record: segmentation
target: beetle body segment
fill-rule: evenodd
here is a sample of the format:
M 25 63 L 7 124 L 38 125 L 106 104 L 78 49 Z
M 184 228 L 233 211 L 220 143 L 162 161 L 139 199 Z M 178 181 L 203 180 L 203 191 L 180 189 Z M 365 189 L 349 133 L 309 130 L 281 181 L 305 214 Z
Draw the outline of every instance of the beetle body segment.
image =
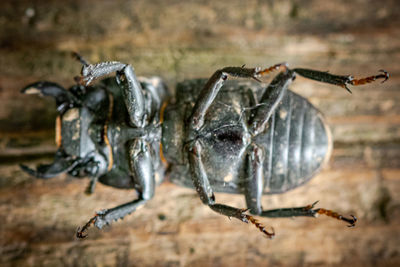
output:
M 106 173 L 99 177 L 99 182 L 113 187 L 129 189 L 136 188 L 135 178 L 129 165 L 130 147 L 137 140 L 144 139 L 150 143 L 152 150 L 152 155 L 156 179 L 157 183 L 161 183 L 164 178 L 165 167 L 162 163 L 159 155 L 160 151 L 161 128 L 159 124 L 161 103 L 165 101 L 168 94 L 167 89 L 159 78 L 154 77 L 150 79 L 142 78 L 140 84 L 146 90 L 151 92 L 157 97 L 148 96 L 147 109 L 151 121 L 144 127 L 140 128 L 132 126 L 129 122 L 129 117 L 127 109 L 124 102 L 124 97 L 118 84 L 113 78 L 106 79 L 101 81 L 103 90 L 108 94 L 108 98 L 113 100 L 111 117 L 107 129 L 107 134 L 110 144 L 112 150 L 113 162 L 112 168 Z

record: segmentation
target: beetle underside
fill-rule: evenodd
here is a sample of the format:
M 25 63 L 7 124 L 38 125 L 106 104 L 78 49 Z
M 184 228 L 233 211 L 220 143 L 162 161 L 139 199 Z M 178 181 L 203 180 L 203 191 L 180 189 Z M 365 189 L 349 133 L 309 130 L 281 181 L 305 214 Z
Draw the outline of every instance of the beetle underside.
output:
M 135 188 L 139 194 L 137 199 L 110 209 L 100 211 L 77 231 L 77 237 L 83 238 L 88 227 L 93 224 L 99 228 L 131 213 L 153 197 L 157 180 L 161 180 L 167 167 L 161 162 L 165 155 L 173 181 L 196 189 L 202 202 L 220 214 L 253 224 L 268 237 L 272 238 L 275 233 L 266 229 L 253 215 L 264 217 L 289 217 L 300 216 L 313 217 L 322 214 L 347 222 L 352 228 L 356 221 L 356 217 L 347 218 L 335 212 L 321 208 L 314 208 L 317 202 L 301 207 L 264 210 L 261 204 L 262 195 L 266 193 L 281 193 L 300 185 L 312 177 L 329 157 L 329 133 L 320 113 L 305 99 L 287 90 L 297 74 L 310 79 L 343 87 L 350 92 L 348 85 L 358 86 L 381 79 L 388 80 L 389 74 L 384 70 L 381 74 L 356 80 L 351 76 L 341 76 L 314 70 L 298 68 L 290 69 L 287 64 L 278 64 L 265 69 L 238 67 L 226 67 L 217 71 L 206 81 L 198 83 L 193 80 L 180 84 L 173 102 L 165 108 L 168 98 L 166 87 L 159 78 L 138 79 L 131 65 L 113 61 L 91 64 L 75 53 L 83 65 L 81 77 L 75 80 L 79 83 L 68 90 L 54 83 L 40 82 L 29 85 L 21 92 L 54 97 L 59 112 L 57 138 L 59 149 L 52 164 L 38 166 L 36 170 L 21 165 L 23 170 L 39 178 L 50 178 L 65 172 L 77 177 L 88 176 L 92 178 L 87 191 L 93 192 L 97 181 L 118 188 Z M 218 191 L 245 194 L 247 209 L 233 207 L 217 202 L 214 193 Z M 244 78 L 256 81 L 274 71 L 280 71 L 266 88 L 260 84 L 246 88 L 236 82 L 226 83 L 228 77 Z M 93 87 L 89 86 L 93 80 L 115 72 L 115 82 L 107 80 Z

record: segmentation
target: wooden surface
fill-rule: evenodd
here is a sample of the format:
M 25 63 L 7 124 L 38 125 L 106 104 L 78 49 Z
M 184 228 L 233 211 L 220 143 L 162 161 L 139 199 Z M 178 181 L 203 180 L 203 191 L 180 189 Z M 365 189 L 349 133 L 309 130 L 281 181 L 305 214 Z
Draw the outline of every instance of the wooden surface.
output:
M 3 1 L 0 11 L 0 265 L 5 266 L 95 266 L 262 266 L 311 265 L 400 266 L 400 261 L 400 64 L 400 6 L 398 1 L 283 1 L 171 1 L 32 1 Z M 265 209 L 303 205 L 320 200 L 319 206 L 336 210 L 346 214 L 354 214 L 360 219 L 355 229 L 348 229 L 344 223 L 323 216 L 319 218 L 273 219 L 259 218 L 265 225 L 275 227 L 276 239 L 267 240 L 252 226 L 215 214 L 202 204 L 194 191 L 166 183 L 157 188 L 156 195 L 144 208 L 103 230 L 91 229 L 86 240 L 81 241 L 74 238 L 75 230 L 98 210 L 109 208 L 135 198 L 135 192 L 114 189 L 99 185 L 94 195 L 86 196 L 84 191 L 88 181 L 64 176 L 45 181 L 31 178 L 19 169 L 18 162 L 33 164 L 50 160 L 55 149 L 54 138 L 55 109 L 52 100 L 20 95 L 18 90 L 28 83 L 42 79 L 58 82 L 65 86 L 72 85 L 74 76 L 79 75 L 80 65 L 70 57 L 70 51 L 78 51 L 91 61 L 118 60 L 133 64 L 138 75 L 158 75 L 164 78 L 172 91 L 175 83 L 186 78 L 210 76 L 215 69 L 228 65 L 267 66 L 284 61 L 295 67 L 305 67 L 358 76 L 372 75 L 383 68 L 390 72 L 392 78 L 385 84 L 377 83 L 353 89 L 353 96 L 337 87 L 320 84 L 299 77 L 291 88 L 312 101 L 326 116 L 335 140 L 333 155 L 328 167 L 307 185 L 282 195 L 267 196 L 262 201 Z M 218 201 L 241 207 L 245 204 L 242 196 L 217 194 Z

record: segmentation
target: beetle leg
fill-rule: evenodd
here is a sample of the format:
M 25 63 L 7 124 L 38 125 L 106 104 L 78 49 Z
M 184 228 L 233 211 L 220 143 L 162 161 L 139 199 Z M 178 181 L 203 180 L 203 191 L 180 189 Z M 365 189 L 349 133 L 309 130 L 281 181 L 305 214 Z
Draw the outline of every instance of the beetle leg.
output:
M 90 178 L 90 181 L 85 191 L 85 193 L 89 195 L 93 194 L 94 191 L 98 180 L 98 177 L 95 176 Z
M 153 159 L 151 151 L 151 145 L 145 141 L 140 139 L 136 139 L 131 145 L 129 150 L 130 156 L 130 164 L 131 170 L 133 174 L 135 184 L 139 186 L 140 190 L 141 198 L 147 201 L 154 196 L 155 184 L 155 177 L 154 170 Z
M 286 208 L 275 209 L 269 210 L 263 210 L 259 215 L 263 217 L 271 217 L 275 218 L 284 217 L 301 217 L 299 216 L 313 217 L 317 216 L 317 210 L 313 209 L 314 207 L 318 202 L 319 201 L 317 201 L 313 203 L 313 204 L 302 207 Z
M 322 208 L 320 208 L 315 210 L 315 212 L 318 214 L 323 214 L 330 217 L 347 222 L 349 224 L 348 227 L 355 227 L 355 223 L 357 222 L 357 218 L 353 215 L 349 215 L 353 218 L 347 218 L 340 214 L 331 210 L 327 210 Z
M 257 77 L 262 76 L 264 75 L 280 69 L 281 68 L 285 69 L 285 71 L 288 67 L 288 65 L 285 61 L 284 63 L 275 64 L 275 65 L 268 68 L 262 69 L 257 70 L 256 73 Z
M 382 74 L 371 76 L 365 78 L 357 79 L 352 79 L 349 83 L 354 86 L 361 85 L 375 81 L 380 78 L 385 79 L 381 82 L 383 83 L 388 80 L 390 75 L 389 74 L 388 72 L 384 70 L 382 70 L 378 71 L 383 73 Z
M 295 74 L 292 70 L 288 70 L 277 75 L 266 89 L 263 94 L 261 98 L 260 103 L 257 108 L 252 110 L 249 123 L 252 134 L 256 135 L 264 131 L 269 119 L 274 112 L 276 108 L 281 101 L 288 88 L 288 87 L 295 78 Z
M 100 229 L 105 225 L 109 224 L 114 220 L 122 219 L 127 215 L 135 211 L 137 208 L 145 203 L 153 197 L 155 188 L 154 172 L 150 150 L 150 146 L 144 141 L 139 139 L 132 143 L 129 150 L 130 152 L 130 166 L 136 183 L 139 187 L 139 198 L 135 200 L 118 206 L 113 208 L 97 212 L 97 214 L 86 223 L 83 227 L 78 229 L 76 237 L 81 238 L 86 237 L 83 232 L 92 224 L 93 224 Z
M 136 210 L 139 206 L 143 205 L 147 200 L 145 200 L 140 197 L 139 198 L 131 202 L 126 203 L 110 209 L 98 211 L 95 216 L 90 219 L 83 227 L 79 227 L 76 234 L 77 238 L 85 238 L 87 235 L 84 234 L 85 232 L 93 223 L 97 228 L 102 229 L 106 225 L 110 225 L 113 220 L 116 221 L 119 219 L 122 219 L 127 215 L 131 213 Z
M 301 216 L 312 217 L 317 217 L 320 213 L 330 217 L 347 222 L 349 227 L 354 227 L 357 220 L 356 216 L 350 215 L 353 218 L 347 218 L 331 210 L 327 210 L 322 208 L 318 208 L 314 209 L 314 208 L 318 201 L 317 201 L 312 204 L 303 207 L 287 208 L 268 210 L 263 211 L 259 216 L 268 217 L 275 217 L 273 218 L 282 217 L 297 217 Z
M 246 200 L 247 207 L 249 208 L 250 213 L 257 215 L 262 212 L 261 200 L 263 192 L 264 184 L 264 180 L 263 157 L 263 151 L 259 147 L 255 145 L 251 145 L 250 150 L 247 154 L 246 161 L 246 170 L 247 176 L 245 180 L 244 188 L 244 192 Z M 272 238 L 274 235 L 274 231 L 268 232 L 262 224 L 257 221 L 253 216 L 252 218 L 248 218 L 253 224 L 269 237 Z
M 286 63 L 281 63 L 265 69 L 255 68 L 233 67 L 226 67 L 222 69 L 216 71 L 209 79 L 200 93 L 194 107 L 190 118 L 188 122 L 189 127 L 191 127 L 191 131 L 197 131 L 203 126 L 204 122 L 204 117 L 208 109 L 213 102 L 218 93 L 220 89 L 223 85 L 225 80 L 227 80 L 228 76 L 243 78 L 251 78 L 259 81 L 258 78 L 282 67 L 287 67 Z
M 122 87 L 122 91 L 124 98 L 125 104 L 130 117 L 131 122 L 134 126 L 139 127 L 143 126 L 143 121 L 145 117 L 145 102 L 142 87 L 138 81 L 133 68 L 131 65 L 119 62 L 113 61 L 111 62 L 103 62 L 95 64 L 91 64 L 83 65 L 81 73 L 82 73 L 81 82 L 85 84 L 85 85 L 89 85 L 93 80 L 109 74 L 115 72 L 118 74 L 116 76 L 118 84 Z
M 262 211 L 261 200 L 263 192 L 264 184 L 264 177 L 263 158 L 264 158 L 262 149 L 255 145 L 251 145 L 250 150 L 247 154 L 246 159 L 246 172 L 247 176 L 245 180 L 244 188 L 244 192 L 247 206 L 252 214 L 260 214 Z
M 383 82 L 389 79 L 389 73 L 383 69 L 379 71 L 383 73 L 377 75 L 359 79 L 354 79 L 353 76 L 347 76 L 335 75 L 328 73 L 330 72 L 325 72 L 314 70 L 300 68 L 296 68 L 294 71 L 304 77 L 325 83 L 337 85 L 345 88 L 348 92 L 352 93 L 348 86 L 349 85 L 357 86 L 372 82 L 378 79 L 384 79 Z
M 90 226 L 94 223 L 98 216 L 98 214 L 97 214 L 89 220 L 83 227 L 78 227 L 76 235 L 77 238 L 81 238 L 82 239 L 87 237 L 87 233 L 86 235 L 85 233 Z
M 261 231 L 270 238 L 272 238 L 274 234 L 266 231 L 265 227 L 261 224 L 252 216 L 245 213 L 248 209 L 241 209 L 222 204 L 216 203 L 214 194 L 209 182 L 208 178 L 203 165 L 201 155 L 201 145 L 199 141 L 195 141 L 191 144 L 191 148 L 189 150 L 189 155 L 190 169 L 192 178 L 195 188 L 199 195 L 202 202 L 210 207 L 214 211 L 223 215 L 236 218 L 246 223 L 250 222 L 253 224 Z

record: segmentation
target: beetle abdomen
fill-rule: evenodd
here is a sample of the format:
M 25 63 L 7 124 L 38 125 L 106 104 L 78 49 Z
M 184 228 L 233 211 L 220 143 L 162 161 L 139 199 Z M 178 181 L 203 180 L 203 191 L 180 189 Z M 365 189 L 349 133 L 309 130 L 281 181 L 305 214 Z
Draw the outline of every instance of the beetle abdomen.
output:
M 264 149 L 264 194 L 282 193 L 301 185 L 311 179 L 321 168 L 330 155 L 331 145 L 330 132 L 323 120 L 321 113 L 310 103 L 304 98 L 288 90 L 270 119 L 266 130 L 251 141 Z M 207 112 L 202 141 L 203 149 L 203 161 L 209 180 L 214 192 L 244 193 L 243 177 L 245 152 L 250 142 L 242 142 L 246 129 L 241 124 L 239 118 L 248 119 L 248 115 L 242 115 L 243 110 L 251 111 L 247 108 L 255 105 L 246 92 L 251 89 L 255 96 L 260 96 L 265 88 L 260 87 L 258 83 L 239 83 L 235 81 L 227 81 L 216 98 L 215 102 Z M 163 140 L 164 155 L 171 164 L 170 173 L 171 182 L 189 187 L 193 187 L 188 164 L 185 160 L 184 145 L 184 122 L 191 113 L 191 109 L 198 93 L 203 87 L 206 80 L 189 80 L 177 87 L 178 102 L 167 107 L 165 113 L 165 120 L 163 124 Z
M 264 165 L 265 175 L 265 185 L 264 192 L 267 194 L 282 193 L 301 185 L 311 179 L 321 168 L 330 156 L 332 144 L 329 130 L 323 119 L 322 114 L 304 98 L 288 90 L 281 103 L 269 121 L 268 128 L 264 135 L 257 138 L 257 143 L 264 147 L 265 155 Z

